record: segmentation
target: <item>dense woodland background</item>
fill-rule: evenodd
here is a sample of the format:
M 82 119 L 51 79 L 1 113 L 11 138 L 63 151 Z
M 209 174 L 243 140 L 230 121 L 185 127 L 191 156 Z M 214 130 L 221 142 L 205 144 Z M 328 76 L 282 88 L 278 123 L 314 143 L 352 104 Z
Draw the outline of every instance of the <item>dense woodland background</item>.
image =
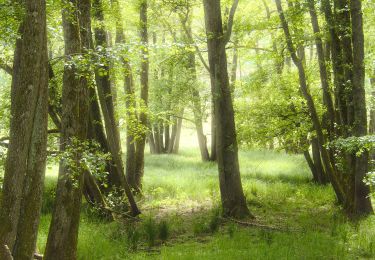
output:
M 346 259 L 375 257 L 375 220 L 373 213 L 375 105 L 375 0 L 359 0 L 224 0 L 35 0 L 21 1 L 1 0 L 0 6 L 0 259 L 166 259 Z

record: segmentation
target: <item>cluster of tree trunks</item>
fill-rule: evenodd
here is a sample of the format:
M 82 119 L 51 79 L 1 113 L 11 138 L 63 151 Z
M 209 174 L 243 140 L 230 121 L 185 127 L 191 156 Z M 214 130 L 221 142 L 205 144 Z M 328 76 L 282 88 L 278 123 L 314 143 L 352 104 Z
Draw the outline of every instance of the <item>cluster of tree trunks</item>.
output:
M 328 143 L 339 137 L 360 136 L 367 135 L 367 120 L 364 81 L 365 76 L 364 65 L 364 43 L 362 13 L 361 1 L 353 0 L 339 0 L 334 2 L 333 9 L 329 0 L 322 1 L 322 8 L 328 25 L 329 41 L 324 45 L 321 37 L 315 4 L 314 0 L 307 1 L 315 38 L 323 96 L 323 102 L 327 109 L 321 121 L 318 115 L 315 104 L 310 92 L 303 57 L 299 54 L 293 41 L 289 26 L 280 0 L 275 0 L 290 55 L 299 72 L 300 90 L 306 101 L 317 139 L 312 139 L 313 161 L 306 151 L 305 156 L 314 174 L 314 179 L 321 183 L 325 183 L 328 178 L 335 191 L 338 201 L 351 216 L 356 216 L 368 214 L 372 212 L 371 202 L 369 198 L 369 187 L 363 182 L 368 166 L 368 155 L 365 151 L 360 156 L 343 151 L 336 151 L 331 147 L 327 148 Z M 333 66 L 332 76 L 325 63 L 331 59 Z M 338 160 L 345 161 L 344 167 L 337 167 Z M 330 91 L 330 79 L 333 78 L 334 91 Z M 293 8 L 291 2 L 288 7 Z

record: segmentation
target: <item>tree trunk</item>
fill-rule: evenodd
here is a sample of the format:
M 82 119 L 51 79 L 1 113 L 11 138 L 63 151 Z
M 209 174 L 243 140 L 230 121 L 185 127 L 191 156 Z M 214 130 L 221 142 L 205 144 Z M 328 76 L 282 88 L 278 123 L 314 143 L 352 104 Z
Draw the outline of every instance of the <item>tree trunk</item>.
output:
M 338 177 L 331 164 L 329 155 L 327 151 L 324 147 L 326 142 L 318 115 L 316 109 L 313 99 L 310 93 L 303 64 L 301 60 L 297 57 L 295 48 L 293 43 L 288 24 L 285 17 L 281 4 L 281 0 L 275 0 L 281 23 L 283 28 L 287 43 L 287 46 L 290 53 L 292 59 L 298 70 L 299 74 L 300 90 L 307 103 L 307 104 L 314 128 L 316 132 L 320 150 L 322 154 L 322 158 L 326 172 L 329 177 L 336 194 L 338 201 L 342 204 L 344 204 L 345 199 L 343 186 L 342 187 Z
M 375 106 L 374 102 L 375 100 L 375 69 L 374 67 L 373 73 L 370 78 L 371 86 L 372 92 L 371 90 L 371 95 L 372 101 L 370 109 L 370 115 L 369 130 L 369 134 L 375 134 Z
M 126 169 L 125 169 L 127 181 L 130 184 L 134 182 L 135 170 L 136 152 L 135 141 L 132 132 L 133 131 L 132 126 L 137 119 L 136 111 L 136 104 L 134 90 L 134 84 L 132 68 L 128 59 L 122 58 L 124 77 L 124 91 L 126 95 L 126 99 L 125 104 L 127 112 L 126 140 Z M 116 21 L 116 44 L 124 44 L 126 43 L 124 31 L 122 23 L 118 0 L 113 1 L 115 11 Z
M 141 73 L 140 77 L 141 85 L 141 98 L 147 108 L 148 102 L 148 84 L 149 70 L 148 47 L 148 34 L 147 11 L 148 5 L 147 0 L 142 0 L 140 4 L 140 21 L 141 43 L 143 46 L 142 50 L 141 67 Z M 142 184 L 142 180 L 144 173 L 144 154 L 146 137 L 146 133 L 142 133 L 140 137 L 136 143 L 136 163 L 135 170 L 134 183 L 131 183 L 132 187 L 136 189 L 141 189 Z M 139 117 L 139 121 L 141 125 L 146 128 L 148 124 L 147 114 L 141 110 Z
M 123 164 L 121 156 L 122 155 L 121 148 L 119 130 L 116 123 L 113 99 L 111 91 L 111 85 L 109 75 L 110 74 L 108 65 L 105 64 L 97 68 L 95 75 L 98 91 L 98 93 L 104 119 L 108 142 L 111 154 L 115 163 L 117 171 L 117 176 L 120 181 L 120 187 L 123 188 L 127 197 L 134 216 L 140 214 L 140 212 L 134 198 L 129 185 L 125 176 Z M 95 34 L 96 44 L 99 46 L 106 47 L 108 46 L 105 28 L 103 27 L 104 17 L 103 8 L 101 0 L 94 0 L 93 6 L 95 7 L 95 18 L 102 23 L 95 29 Z
M 23 3 L 25 10 L 24 19 L 19 30 L 21 37 L 17 39 L 14 57 L 12 86 L 11 91 L 11 107 L 10 136 L 5 171 L 1 204 L 0 221 L 0 259 L 11 259 L 10 252 L 18 259 L 31 259 L 35 251 L 38 229 L 43 188 L 46 159 L 48 108 L 48 65 L 46 19 L 46 3 L 42 0 L 32 0 Z
M 310 154 L 308 150 L 306 150 L 303 152 L 306 162 L 307 162 L 313 176 L 313 180 L 315 183 L 319 179 L 316 168 Z
M 172 152 L 173 154 L 173 148 L 176 140 L 178 123 L 178 119 L 175 119 L 173 125 L 172 124 L 172 129 L 171 136 L 169 144 L 167 151 L 167 153 L 171 154 Z
M 197 90 L 195 86 L 193 86 L 191 92 L 192 92 L 194 120 L 196 128 L 201 157 L 203 162 L 204 161 L 209 161 L 209 154 L 207 146 L 207 139 L 204 133 L 202 120 L 203 118 L 203 112 L 201 106 L 201 100 L 200 95 L 198 89 Z M 196 69 L 195 64 L 195 53 L 191 52 L 189 54 L 189 66 L 190 72 L 192 76 L 193 82 L 196 83 L 197 81 Z M 191 30 L 191 26 L 187 27 Z
M 319 148 L 319 143 L 317 138 L 315 137 L 311 140 L 312 146 L 313 161 L 315 166 L 316 172 L 316 178 L 314 181 L 320 184 L 327 184 L 326 175 L 324 168 L 322 164 L 321 157 L 321 152 Z
M 68 165 L 65 160 L 61 160 L 60 164 L 59 175 L 57 186 L 55 207 L 52 216 L 45 254 L 45 260 L 72 259 L 76 259 L 77 244 L 83 181 L 83 169 L 80 163 L 81 155 L 79 149 L 73 149 Z M 74 66 L 64 66 L 62 99 L 61 134 L 60 149 L 64 152 L 68 145 L 75 145 L 72 138 L 75 138 L 79 142 L 85 140 L 87 135 L 88 99 L 86 80 L 81 77 L 77 77 L 77 68 Z M 71 59 L 71 55 L 76 55 L 82 52 L 80 36 L 79 13 L 76 1 L 71 0 L 68 8 L 64 8 L 62 12 L 65 49 L 65 54 L 67 61 Z
M 325 18 L 327 22 L 328 29 L 330 34 L 329 41 L 331 57 L 334 79 L 335 107 L 336 121 L 338 125 L 337 133 L 342 134 L 344 130 L 343 128 L 346 123 L 346 118 L 347 111 L 345 97 L 345 82 L 344 73 L 342 52 L 342 48 L 340 44 L 340 40 L 337 32 L 337 28 L 336 23 L 333 16 L 331 5 L 329 0 L 322 0 L 322 9 L 324 10 Z M 328 56 L 325 58 L 328 60 Z
M 332 141 L 334 134 L 335 118 L 335 114 L 334 107 L 330 90 L 327 67 L 326 66 L 326 61 L 324 53 L 323 44 L 320 34 L 320 30 L 319 26 L 318 19 L 315 7 L 315 0 L 309 0 L 309 9 L 315 40 L 319 65 L 320 78 L 323 91 L 323 102 L 327 109 L 327 112 L 323 116 L 324 119 L 323 122 L 329 122 L 327 126 L 325 127 L 328 132 L 328 136 L 330 141 Z
M 367 135 L 367 116 L 365 90 L 365 72 L 364 57 L 365 53 L 364 48 L 364 39 L 363 26 L 362 7 L 361 0 L 351 0 L 350 5 L 352 29 L 353 59 L 353 86 L 352 90 L 354 114 L 353 128 L 353 135 L 358 137 Z M 355 184 L 354 211 L 355 215 L 365 215 L 373 213 L 370 196 L 369 198 L 370 191 L 369 187 L 363 181 L 368 169 L 368 153 L 365 152 L 359 156 L 356 156 L 354 161 L 355 165 L 354 167 L 355 175 Z
M 177 121 L 177 126 L 175 142 L 173 148 L 173 152 L 174 154 L 178 154 L 179 150 L 180 140 L 181 136 L 182 122 L 183 119 L 182 118 L 184 113 L 183 109 L 181 112 L 181 116 Z
M 213 92 L 212 94 L 214 101 L 216 125 L 216 146 L 221 198 L 224 215 L 235 217 L 243 217 L 251 215 L 246 204 L 246 200 L 243 192 L 239 168 L 238 155 L 238 151 L 234 118 L 234 113 L 231 94 L 227 66 L 227 59 L 225 50 L 225 46 L 230 35 L 230 30 L 224 36 L 221 14 L 220 0 L 204 0 L 204 9 L 209 61 L 211 77 L 213 81 Z

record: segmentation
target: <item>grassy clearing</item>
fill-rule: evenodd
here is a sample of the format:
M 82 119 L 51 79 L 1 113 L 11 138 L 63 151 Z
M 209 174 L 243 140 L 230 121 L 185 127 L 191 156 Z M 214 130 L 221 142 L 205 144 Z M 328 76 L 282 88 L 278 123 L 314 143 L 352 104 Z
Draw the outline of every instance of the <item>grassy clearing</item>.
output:
M 302 157 L 267 151 L 249 151 L 240 153 L 241 170 L 244 189 L 250 209 L 256 217 L 255 224 L 274 227 L 275 231 L 258 227 L 248 227 L 220 218 L 218 181 L 216 165 L 212 163 L 202 163 L 196 149 L 187 149 L 179 155 L 147 155 L 144 182 L 144 196 L 139 202 L 144 214 L 141 221 L 137 223 L 108 223 L 97 218 L 87 206 L 83 206 L 79 238 L 79 259 L 334 259 L 375 258 L 375 217 L 372 216 L 355 224 L 348 222 L 334 203 L 333 192 L 329 186 L 322 187 L 310 183 L 309 170 Z M 53 199 L 53 191 L 56 175 L 48 174 L 38 246 L 42 252 L 45 245 Z

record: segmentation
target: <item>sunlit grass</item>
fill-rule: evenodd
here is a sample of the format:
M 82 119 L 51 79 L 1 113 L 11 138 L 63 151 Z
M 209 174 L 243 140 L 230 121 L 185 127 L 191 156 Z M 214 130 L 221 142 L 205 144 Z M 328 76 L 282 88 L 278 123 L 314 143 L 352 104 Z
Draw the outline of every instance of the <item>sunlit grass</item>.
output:
M 276 228 L 272 230 L 256 227 L 246 227 L 229 222 L 220 220 L 218 232 L 210 228 L 220 201 L 217 167 L 215 163 L 202 163 L 197 148 L 184 147 L 178 155 L 146 155 L 143 197 L 137 198 L 144 214 L 142 219 L 155 218 L 155 226 L 162 221 L 166 222 L 171 234 L 164 245 L 158 240 L 155 247 L 149 249 L 147 239 L 147 229 L 144 221 L 134 224 L 140 235 L 137 251 L 131 250 L 132 244 L 128 236 L 129 229 L 125 224 L 104 222 L 91 214 L 87 206 L 83 206 L 80 229 L 78 251 L 79 259 L 298 259 L 338 259 L 375 258 L 375 218 L 371 217 L 356 224 L 349 223 L 336 205 L 333 192 L 330 186 L 319 186 L 311 183 L 309 170 L 302 156 L 269 151 L 240 151 L 240 160 L 242 179 L 244 190 L 250 210 L 257 218 L 255 223 Z M 53 191 L 56 180 L 56 172 L 47 174 L 46 192 L 38 244 L 39 250 L 43 251 L 46 242 L 53 201 Z M 50 170 L 57 171 L 55 166 Z

